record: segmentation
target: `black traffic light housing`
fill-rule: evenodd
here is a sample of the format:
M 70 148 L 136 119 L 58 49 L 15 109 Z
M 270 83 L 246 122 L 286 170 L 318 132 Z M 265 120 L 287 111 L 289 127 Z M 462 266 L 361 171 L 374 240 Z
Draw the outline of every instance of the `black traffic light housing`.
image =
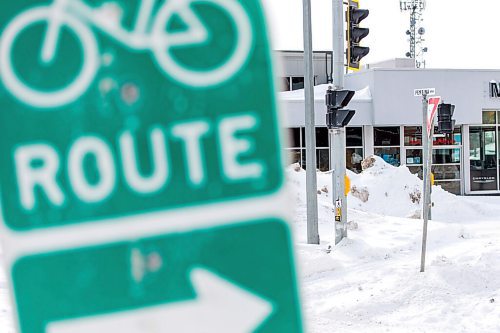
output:
M 330 86 L 326 93 L 326 104 L 327 108 L 326 121 L 327 126 L 329 129 L 345 127 L 350 121 L 355 114 L 355 110 L 342 109 L 346 107 L 353 97 L 355 93 L 354 91 L 346 90 L 332 90 Z
M 369 29 L 359 27 L 360 22 L 364 20 L 369 14 L 369 10 L 359 8 L 359 0 L 349 0 L 346 14 L 347 28 L 346 36 L 347 42 L 347 47 L 346 51 L 347 63 L 348 68 L 354 70 L 359 70 L 360 66 L 360 60 L 368 54 L 370 50 L 369 47 L 364 47 L 359 45 L 360 41 L 369 34 Z
M 455 125 L 455 120 L 451 119 L 454 113 L 455 105 L 442 103 L 438 105 L 438 131 L 439 133 L 448 134 L 453 133 Z

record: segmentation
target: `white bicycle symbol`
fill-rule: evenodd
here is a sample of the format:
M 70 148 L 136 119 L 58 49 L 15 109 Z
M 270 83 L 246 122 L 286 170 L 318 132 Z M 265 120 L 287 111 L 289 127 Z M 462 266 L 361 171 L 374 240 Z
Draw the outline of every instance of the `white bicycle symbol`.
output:
M 217 85 L 231 78 L 247 61 L 252 47 L 253 39 L 251 24 L 244 8 L 235 0 L 167 0 L 159 9 L 153 18 L 153 12 L 156 0 L 142 0 L 133 31 L 127 30 L 103 12 L 90 7 L 79 0 L 54 0 L 52 5 L 32 8 L 16 16 L 5 29 L 0 39 L 0 74 L 5 87 L 18 99 L 36 108 L 50 108 L 64 106 L 76 100 L 85 93 L 93 81 L 100 66 L 98 44 L 90 26 L 94 26 L 120 43 L 136 51 L 151 51 L 156 62 L 166 75 L 187 86 L 203 88 Z M 54 61 L 62 27 L 72 30 L 82 47 L 84 62 L 78 75 L 68 86 L 58 90 L 47 92 L 34 89 L 19 79 L 12 65 L 12 47 L 17 37 L 31 25 L 46 22 L 47 28 L 41 52 L 41 63 L 50 64 Z M 237 37 L 236 46 L 229 57 L 219 66 L 206 71 L 193 69 L 180 63 L 171 56 L 169 50 L 174 47 L 198 45 L 207 41 L 211 37 L 206 27 L 190 6 L 194 3 L 205 3 L 220 8 L 233 20 Z M 188 27 L 185 31 L 167 32 L 166 28 L 173 15 L 178 15 Z

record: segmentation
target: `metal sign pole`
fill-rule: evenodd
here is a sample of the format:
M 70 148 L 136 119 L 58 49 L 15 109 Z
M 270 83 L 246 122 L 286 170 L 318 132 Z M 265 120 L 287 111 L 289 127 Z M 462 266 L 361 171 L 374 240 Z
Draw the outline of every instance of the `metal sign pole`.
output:
M 319 244 L 320 242 L 318 230 L 317 191 L 316 158 L 315 120 L 314 109 L 314 89 L 312 43 L 311 10 L 311 0 L 303 0 L 303 18 L 304 22 L 303 27 L 304 40 L 305 72 L 305 124 L 306 158 L 306 183 L 307 217 L 307 236 L 308 244 Z
M 344 189 L 345 185 L 345 172 L 346 168 L 345 153 L 345 128 L 337 128 L 330 131 L 331 135 L 333 150 L 332 156 L 333 160 L 333 171 L 332 175 L 333 191 L 333 202 L 335 209 L 335 244 L 339 243 L 344 237 L 347 237 L 347 202 Z M 344 85 L 344 49 L 343 0 L 333 0 L 333 41 L 334 63 L 334 81 L 335 89 L 343 89 Z
M 421 266 L 420 271 L 424 273 L 425 267 L 426 244 L 427 240 L 427 229 L 429 217 L 430 205 L 430 177 L 431 161 L 432 155 L 430 155 L 432 147 L 432 138 L 427 130 L 427 113 L 428 107 L 427 94 L 423 94 L 422 102 L 423 114 L 422 132 L 423 148 L 423 207 L 422 211 L 423 223 L 422 249 L 421 258 Z M 431 128 L 431 133 L 434 131 Z

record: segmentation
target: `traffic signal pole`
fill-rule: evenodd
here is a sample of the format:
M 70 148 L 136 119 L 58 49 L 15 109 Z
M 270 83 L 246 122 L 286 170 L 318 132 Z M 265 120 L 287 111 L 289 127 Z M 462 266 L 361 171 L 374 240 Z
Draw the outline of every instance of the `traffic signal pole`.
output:
M 347 237 L 347 198 L 345 194 L 346 157 L 345 136 L 345 127 L 335 128 L 329 130 L 330 134 L 332 151 L 330 153 L 332 163 L 332 172 L 333 202 L 335 214 L 335 244 L 337 244 L 345 237 Z M 344 85 L 344 33 L 343 0 L 333 0 L 333 42 L 334 64 L 334 83 L 335 89 L 343 89 Z
M 307 211 L 307 238 L 308 244 L 320 244 L 318 228 L 317 180 L 316 169 L 316 149 L 315 126 L 314 101 L 314 82 L 313 63 L 312 40 L 311 11 L 311 0 L 303 0 L 303 25 L 304 45 L 305 67 L 305 76 L 304 80 L 305 86 L 305 132 L 306 154 L 306 189 Z

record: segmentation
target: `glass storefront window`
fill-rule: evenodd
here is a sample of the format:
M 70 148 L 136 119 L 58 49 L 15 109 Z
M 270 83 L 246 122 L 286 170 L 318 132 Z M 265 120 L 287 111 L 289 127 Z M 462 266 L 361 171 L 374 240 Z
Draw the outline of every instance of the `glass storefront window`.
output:
M 361 163 L 363 159 L 363 148 L 347 148 L 346 151 L 346 168 L 356 173 L 360 173 L 362 171 L 361 164 Z
M 362 147 L 363 145 L 363 128 L 361 127 L 347 127 L 346 130 L 346 146 L 349 147 Z
M 304 89 L 304 77 L 292 77 L 291 80 L 291 89 L 293 90 Z
M 470 148 L 470 177 L 471 191 L 494 191 L 498 190 L 498 165 L 496 139 L 497 128 L 492 126 L 490 127 L 471 127 L 469 136 Z
M 289 157 L 289 163 L 299 163 L 304 170 L 306 167 L 305 132 L 305 127 L 288 128 L 289 138 L 289 144 L 286 150 Z M 322 171 L 328 171 L 330 167 L 329 138 L 329 133 L 327 127 L 315 127 L 316 141 L 316 168 Z
M 460 180 L 461 176 L 460 171 L 460 165 L 436 165 L 432 166 L 432 173 L 434 173 L 435 179 L 436 180 Z
M 292 128 L 288 129 L 288 131 L 289 136 L 288 145 L 289 148 L 296 148 L 301 147 L 300 140 L 300 128 Z
M 483 123 L 484 124 L 496 124 L 496 112 L 494 111 L 483 111 L 482 117 Z
M 316 155 L 317 161 L 317 166 L 320 171 L 328 171 L 329 169 L 329 149 L 317 149 L 317 157 Z
M 423 153 L 422 149 L 407 149 L 406 152 L 406 164 L 409 165 L 418 165 L 423 163 Z
M 422 127 L 420 126 L 405 126 L 404 129 L 404 145 L 407 146 L 422 146 Z
M 455 127 L 454 132 L 453 134 L 438 134 L 437 131 L 437 127 L 435 127 L 435 132 L 434 136 L 433 143 L 434 146 L 445 145 L 460 145 L 462 144 L 462 140 L 461 127 Z
M 301 151 L 301 163 L 300 161 L 301 166 L 305 171 L 306 167 L 306 151 L 307 150 L 303 149 Z
M 460 158 L 460 149 L 456 148 L 457 149 L 434 149 L 433 152 L 433 159 L 432 163 L 435 164 L 447 164 L 460 163 L 461 159 Z
M 288 154 L 288 159 L 289 164 L 300 163 L 301 161 L 301 150 L 299 149 L 289 149 L 291 150 L 287 150 Z
M 374 146 L 400 146 L 400 127 L 374 127 Z
M 315 128 L 316 138 L 316 147 L 329 147 L 329 141 L 328 136 L 329 138 L 328 128 L 326 127 L 317 127 Z
M 385 162 L 394 166 L 399 166 L 400 164 L 400 148 L 398 147 L 391 147 L 387 148 L 374 148 L 374 154 L 382 158 Z
M 435 185 L 441 186 L 443 189 L 449 192 L 454 194 L 459 195 L 461 194 L 460 183 L 460 181 L 436 181 Z

